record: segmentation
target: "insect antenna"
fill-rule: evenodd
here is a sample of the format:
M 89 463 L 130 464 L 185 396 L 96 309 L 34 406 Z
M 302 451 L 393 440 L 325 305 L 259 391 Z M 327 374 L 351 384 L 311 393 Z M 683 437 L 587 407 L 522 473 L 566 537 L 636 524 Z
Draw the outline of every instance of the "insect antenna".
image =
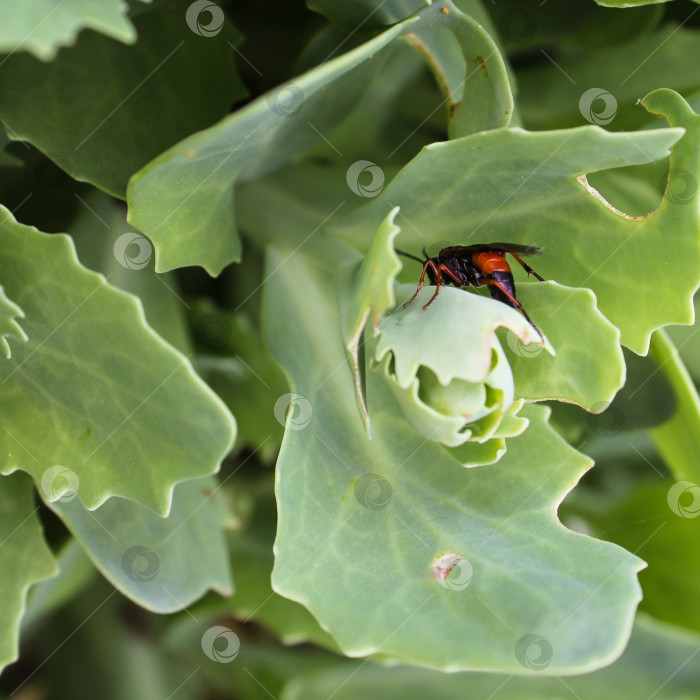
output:
M 403 256 L 414 260 L 424 265 L 425 261 L 411 254 L 401 250 L 395 248 L 395 252 Z M 426 258 L 427 260 L 427 256 L 426 254 Z

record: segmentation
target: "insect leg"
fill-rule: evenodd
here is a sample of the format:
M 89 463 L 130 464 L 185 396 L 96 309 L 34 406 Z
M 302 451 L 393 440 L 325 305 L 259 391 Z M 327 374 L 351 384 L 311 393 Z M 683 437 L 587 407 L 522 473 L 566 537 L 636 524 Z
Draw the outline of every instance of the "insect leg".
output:
M 433 262 L 433 268 L 437 273 L 436 277 L 437 277 L 436 291 L 429 301 L 423 306 L 423 310 L 426 310 L 429 305 L 434 301 L 438 294 L 442 281 L 442 273 L 444 273 L 451 278 L 457 285 L 461 286 L 463 281 L 445 264 L 440 264 L 436 266 Z
M 533 274 L 540 282 L 545 280 L 537 273 L 526 263 L 517 255 L 510 251 L 506 251 L 515 258 L 520 265 L 524 268 L 528 275 Z
M 521 312 L 526 319 L 543 340 L 544 338 L 540 330 L 532 321 L 521 303 L 497 280 L 490 276 L 485 276 L 484 280 L 486 284 L 496 287 L 508 298 L 514 308 Z
M 403 304 L 403 308 L 405 308 L 415 299 L 423 285 L 426 272 L 429 267 L 436 273 L 438 280 L 438 289 L 440 281 L 439 277 L 439 273 L 437 273 L 437 268 L 435 264 L 432 260 L 427 260 L 424 265 L 420 279 L 416 290 L 413 295 L 408 301 Z

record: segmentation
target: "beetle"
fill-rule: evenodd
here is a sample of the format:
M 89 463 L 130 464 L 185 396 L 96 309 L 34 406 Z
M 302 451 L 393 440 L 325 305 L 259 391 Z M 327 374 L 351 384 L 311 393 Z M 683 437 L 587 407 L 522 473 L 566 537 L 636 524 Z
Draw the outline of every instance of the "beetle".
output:
M 424 311 L 435 300 L 442 285 L 448 284 L 463 288 L 470 286 L 478 287 L 486 284 L 492 297 L 520 311 L 541 337 L 541 333 L 517 298 L 512 272 L 505 255 L 510 254 L 526 270 L 529 278 L 531 274 L 540 281 L 545 280 L 519 257 L 537 255 L 543 253 L 541 248 L 510 243 L 496 242 L 491 244 L 457 245 L 442 248 L 436 257 L 430 257 L 423 247 L 424 260 L 403 251 L 395 250 L 399 254 L 417 261 L 424 265 L 416 291 L 411 298 L 404 304 L 404 308 L 415 299 L 424 283 L 426 273 L 430 282 L 436 289 L 430 300 L 423 307 Z

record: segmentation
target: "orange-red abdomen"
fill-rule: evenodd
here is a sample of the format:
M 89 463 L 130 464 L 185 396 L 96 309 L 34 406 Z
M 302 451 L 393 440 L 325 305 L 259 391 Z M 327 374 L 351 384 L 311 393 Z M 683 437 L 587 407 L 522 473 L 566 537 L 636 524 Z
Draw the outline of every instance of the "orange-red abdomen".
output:
M 483 274 L 488 275 L 498 271 L 506 272 L 510 272 L 511 268 L 506 260 L 504 255 L 494 252 L 481 252 L 473 255 L 472 260 L 474 264 Z

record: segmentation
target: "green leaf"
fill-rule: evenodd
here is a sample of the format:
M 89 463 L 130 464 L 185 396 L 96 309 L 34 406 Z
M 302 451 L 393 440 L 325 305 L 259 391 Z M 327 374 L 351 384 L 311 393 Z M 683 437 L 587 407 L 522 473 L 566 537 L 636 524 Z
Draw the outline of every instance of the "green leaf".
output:
M 639 576 L 643 592 L 642 609 L 662 620 L 700 632 L 700 551 L 697 546 L 700 529 L 700 490 L 694 483 L 658 478 L 643 460 L 636 455 L 636 471 L 648 472 L 650 476 L 634 489 L 615 498 L 602 498 L 596 493 L 586 500 L 574 499 L 572 512 L 583 519 L 592 533 L 641 554 L 649 565 Z
M 381 59 L 382 53 L 405 28 L 398 25 L 360 47 L 305 74 L 258 99 L 216 125 L 181 142 L 150 163 L 132 178 L 128 186 L 129 220 L 152 239 L 156 250 L 156 270 L 161 271 L 183 266 L 199 265 L 216 276 L 226 265 L 240 257 L 240 242 L 238 238 L 232 191 L 234 183 L 270 172 L 319 141 L 318 132 L 326 135 L 353 103 Z
M 208 687 L 192 698 L 194 700 L 212 696 L 230 699 L 235 691 L 235 700 L 269 700 L 273 698 L 283 698 L 283 687 L 289 678 L 302 673 L 322 669 L 330 663 L 337 663 L 338 656 L 310 645 L 283 646 L 265 634 L 246 634 L 243 627 L 231 623 L 230 614 L 222 605 L 208 610 L 208 618 L 181 616 L 173 622 L 159 640 L 159 648 L 164 648 L 169 658 L 180 660 L 180 665 L 190 672 L 194 652 L 202 670 L 193 677 L 193 682 L 201 682 L 204 678 Z M 217 656 L 219 652 L 229 640 L 236 652 L 235 658 Z M 208 646 L 210 638 L 204 637 L 214 627 L 219 634 L 212 647 Z M 163 694 L 152 697 L 167 697 Z
M 76 488 L 84 505 L 92 510 L 114 495 L 133 499 L 164 515 L 169 511 L 173 487 L 178 482 L 215 472 L 232 444 L 236 425 L 223 404 L 194 372 L 187 358 L 168 345 L 146 324 L 141 305 L 136 298 L 110 286 L 105 278 L 80 266 L 70 238 L 63 235 L 47 235 L 15 222 L 7 209 L 0 210 L 0 276 L 9 295 L 27 314 L 23 324 L 29 340 L 13 344 L 12 359 L 0 364 L 0 411 L 5 417 L 0 449 L 6 456 L 1 467 L 4 474 L 21 468 L 33 475 L 49 499 L 61 498 L 63 491 L 74 492 Z
M 271 253 L 263 311 L 263 329 L 270 347 L 292 377 L 294 389 L 312 408 L 308 422 L 287 430 L 278 462 L 277 498 L 279 518 L 272 579 L 274 591 L 304 604 L 335 638 L 344 653 L 355 656 L 379 652 L 422 665 L 453 670 L 469 668 L 523 673 L 515 648 L 526 634 L 544 635 L 553 650 L 548 673 L 591 670 L 612 661 L 625 645 L 639 593 L 635 575 L 642 562 L 622 550 L 567 530 L 556 520 L 556 506 L 591 463 L 561 440 L 546 423 L 547 409 L 532 405 L 523 410 L 531 425 L 520 437 L 509 440 L 507 452 L 493 469 L 460 469 L 438 444 L 423 440 L 400 418 L 388 388 L 374 372 L 367 376 L 374 437 L 370 442 L 355 408 L 351 377 L 337 329 L 339 321 L 333 293 L 332 271 L 295 254 L 280 267 L 283 253 Z M 453 566 L 443 562 L 454 553 Z
M 404 285 L 398 289 L 401 305 L 379 325 L 381 333 L 374 351 L 374 363 L 383 363 L 381 371 L 409 422 L 426 438 L 453 448 L 472 440 L 481 444 L 495 437 L 501 420 L 509 410 L 515 398 L 513 376 L 502 347 L 495 334 L 496 327 L 506 326 L 519 342 L 544 346 L 553 355 L 554 349 L 518 311 L 494 299 L 447 287 L 430 303 L 436 292 L 431 288 L 423 288 L 412 303 L 414 285 Z M 446 327 L 450 329 L 450 343 L 435 342 L 445 334 Z
M 183 609 L 211 588 L 224 595 L 231 595 L 232 587 L 219 508 L 213 499 L 217 488 L 217 481 L 209 477 L 204 479 L 193 479 L 177 486 L 173 494 L 172 508 L 167 518 L 160 517 L 144 506 L 122 498 L 112 498 L 93 511 L 87 510 L 77 498 L 49 503 L 80 543 L 94 564 L 117 589 L 143 607 L 159 613 L 168 613 Z
M 602 698 L 652 698 L 656 700 L 697 700 L 700 681 L 700 638 L 682 633 L 671 626 L 661 624 L 641 615 L 636 623 L 629 645 L 620 659 L 607 668 L 588 674 L 563 678 L 528 678 L 479 673 L 465 673 L 447 674 L 406 666 L 383 668 L 378 665 L 348 661 L 313 672 L 307 672 L 289 681 L 283 696 L 285 700 L 354 700 L 361 697 L 400 700 L 409 697 L 413 700 L 485 700 L 490 697 L 500 700 L 533 700 L 569 698 L 580 700 L 598 700 Z M 528 660 L 535 666 L 541 651 L 536 643 L 526 650 Z
M 47 616 L 79 595 L 82 590 L 95 578 L 97 571 L 79 544 L 75 539 L 71 537 L 56 556 L 56 562 L 58 566 L 58 574 L 54 577 L 38 584 L 31 589 L 28 597 L 26 611 L 22 618 L 22 627 L 23 633 L 28 630 L 30 635 L 37 625 L 45 621 Z
M 236 73 L 230 45 L 239 39 L 230 25 L 216 37 L 199 36 L 187 26 L 184 6 L 176 9 L 166 7 L 140 15 L 133 20 L 140 38 L 136 46 L 126 46 L 104 36 L 90 32 L 82 35 L 74 47 L 63 50 L 56 59 L 48 64 L 26 54 L 16 53 L 4 59 L 0 73 L 0 119 L 7 125 L 13 138 L 30 141 L 74 178 L 92 183 L 110 193 L 124 198 L 129 177 L 161 152 L 186 136 L 208 126 L 228 113 L 231 103 L 245 96 L 246 91 Z
M 113 587 L 103 583 L 91 587 L 64 609 L 57 611 L 49 624 L 45 625 L 30 638 L 31 648 L 40 660 L 47 660 L 55 653 L 55 663 L 48 663 L 35 675 L 25 674 L 22 683 L 14 688 L 16 694 L 33 692 L 39 687 L 53 688 L 64 698 L 83 698 L 86 692 L 116 700 L 130 700 L 134 698 L 167 698 L 167 694 L 177 693 L 178 700 L 195 700 L 202 697 L 203 691 L 191 669 L 177 659 L 168 659 L 159 645 L 153 642 L 153 631 L 167 621 L 149 618 L 126 603 Z
M 307 0 L 307 6 L 311 9 L 324 15 L 331 21 L 348 31 L 356 31 L 361 28 L 366 31 L 378 26 L 394 24 L 400 21 L 429 4 L 424 0 Z
M 164 339 L 185 355 L 189 355 L 193 351 L 185 314 L 188 305 L 183 297 L 174 274 L 168 273 L 158 274 L 154 272 L 153 247 L 145 237 L 135 233 L 126 221 L 126 209 L 122 203 L 99 191 L 94 191 L 79 201 L 81 206 L 77 217 L 72 221 L 68 231 L 76 247 L 78 257 L 82 264 L 108 278 L 111 285 L 137 296 L 141 300 L 148 324 Z
M 668 334 L 663 331 L 657 331 L 652 338 L 650 351 L 652 356 L 658 363 L 659 367 L 671 384 L 676 400 L 676 409 L 671 419 L 651 429 L 650 434 L 656 446 L 668 467 L 678 479 L 688 479 L 700 481 L 700 464 L 698 460 L 700 453 L 700 399 L 692 380 Z
M 400 386 L 408 386 L 421 366 L 430 368 L 444 387 L 455 378 L 474 383 L 482 382 L 493 368 L 491 341 L 498 326 L 508 327 L 525 345 L 536 343 L 554 355 L 554 349 L 516 309 L 494 299 L 452 287 L 443 287 L 429 308 L 423 308 L 435 294 L 434 286 L 422 289 L 414 301 L 406 306 L 402 303 L 380 325 L 380 333 L 375 354 L 376 361 L 381 361 L 390 350 L 394 356 L 394 373 Z M 400 302 L 408 302 L 416 289 L 411 285 L 401 285 L 398 295 Z M 450 343 L 435 342 L 447 327 L 450 331 Z M 455 354 L 454 347 L 460 348 L 460 352 Z
M 229 312 L 218 308 L 212 304 L 201 301 L 193 306 L 189 314 L 199 347 L 194 359 L 194 364 L 198 372 L 215 392 L 219 395 L 236 418 L 237 424 L 236 449 L 247 447 L 257 451 L 262 462 L 272 462 L 276 456 L 282 439 L 284 421 L 284 409 L 278 401 L 285 396 L 289 396 L 287 380 L 265 346 L 259 332 L 242 312 Z
M 625 384 L 602 416 L 588 416 L 589 427 L 596 433 L 610 436 L 611 432 L 628 432 L 649 428 L 668 421 L 677 409 L 677 400 L 672 386 L 665 374 L 659 370 L 659 365 L 650 354 L 646 356 L 639 356 L 626 349 L 624 353 L 627 375 Z M 656 333 L 651 339 L 653 346 Z
M 125 43 L 133 43 L 136 38 L 136 30 L 127 16 L 128 4 L 123 0 L 102 0 L 98 3 L 87 0 L 66 0 L 57 4 L 52 0 L 34 0 L 29 4 L 20 0 L 6 0 L 0 8 L 0 52 L 28 51 L 44 61 L 52 60 L 60 47 L 72 45 L 81 29 L 89 28 Z
M 344 342 L 348 361 L 353 374 L 357 404 L 368 432 L 370 424 L 366 406 L 365 392 L 363 333 L 367 320 L 371 320 L 372 327 L 375 334 L 379 332 L 379 322 L 386 311 L 396 304 L 393 285 L 395 276 L 401 269 L 401 264 L 393 248 L 393 241 L 401 229 L 394 223 L 399 208 L 394 208 L 382 223 L 364 259 L 356 264 L 350 264 L 344 269 L 339 296 L 340 312 Z M 361 348 L 363 356 L 360 360 Z
M 608 321 L 598 309 L 595 296 L 590 290 L 565 287 L 554 282 L 518 284 L 518 298 L 557 351 L 556 358 L 541 352 L 541 345 L 525 345 L 511 332 L 504 334 L 503 344 L 515 379 L 515 395 L 533 401 L 552 399 L 575 403 L 595 412 L 602 410 L 602 404 L 608 404 L 625 382 L 625 362 L 621 347 L 619 330 Z M 586 339 L 582 343 L 581 330 L 585 328 Z M 566 313 L 554 314 L 558 308 L 566 309 Z
M 0 284 L 0 348 L 8 360 L 11 356 L 11 349 L 6 336 L 13 336 L 24 342 L 28 339 L 24 331 L 16 319 L 24 319 L 24 312 L 6 296 L 4 289 Z
M 695 70 L 694 57 L 700 49 L 700 37 L 696 29 L 688 29 L 671 21 L 652 32 L 642 31 L 628 42 L 621 39 L 604 43 L 595 50 L 562 52 L 538 66 L 523 70 L 518 74 L 519 90 L 519 104 L 525 125 L 534 130 L 559 128 L 594 123 L 615 131 L 636 129 L 648 124 L 648 115 L 638 105 L 639 98 L 657 88 L 671 88 L 686 96 L 700 88 L 700 78 Z M 604 12 L 608 22 L 611 15 L 617 14 L 627 16 L 628 12 Z
M 450 2 L 438 2 L 425 9 L 418 18 L 406 20 L 346 54 L 327 62 L 266 94 L 209 129 L 189 137 L 161 155 L 132 177 L 128 187 L 129 220 L 153 240 L 157 252 L 155 269 L 162 271 L 189 265 L 199 265 L 215 276 L 229 263 L 240 259 L 240 243 L 232 190 L 234 185 L 269 173 L 308 150 L 321 139 L 332 141 L 334 131 L 363 93 L 375 70 L 379 70 L 400 37 L 425 26 L 444 26 L 463 41 L 479 32 L 485 42 L 489 38 Z M 471 81 L 460 111 L 473 126 L 491 124 L 491 111 L 485 117 L 482 110 L 491 109 L 492 98 L 508 88 L 502 81 L 502 68 L 493 66 L 491 78 L 482 84 Z M 358 180 L 363 169 L 358 160 L 349 167 L 347 177 L 354 176 L 354 192 L 360 196 L 373 196 Z M 374 188 L 380 187 L 375 181 L 378 166 L 367 161 Z M 483 60 L 497 62 L 501 58 L 494 48 Z M 504 123 L 500 114 L 498 124 Z
M 598 5 L 606 7 L 623 8 L 635 7 L 644 5 L 664 3 L 670 0 L 595 0 Z
M 675 326 L 665 329 L 671 339 L 677 347 L 685 365 L 696 383 L 700 386 L 700 332 L 697 332 L 697 325 L 692 326 Z M 696 293 L 694 301 L 695 315 L 696 320 L 700 318 L 700 294 Z
M 56 575 L 58 569 L 50 550 L 44 540 L 41 526 L 33 500 L 34 493 L 31 482 L 26 476 L 19 474 L 0 478 L 0 569 L 4 573 L 0 578 L 0 670 L 18 657 L 18 640 L 20 620 L 24 611 L 28 588 L 33 584 Z
M 509 125 L 513 113 L 514 105 L 506 67 L 496 44 L 477 21 L 462 12 L 452 2 L 445 2 L 446 22 L 412 32 L 408 40 L 425 58 L 444 94 L 449 134 L 453 138 Z
M 235 594 L 226 601 L 226 605 L 237 617 L 245 622 L 253 620 L 272 630 L 283 643 L 289 645 L 310 642 L 337 651 L 337 646 L 331 636 L 323 630 L 305 607 L 274 592 L 271 587 L 270 578 L 274 562 L 273 545 L 275 533 L 276 510 L 272 478 L 254 486 L 253 514 L 242 527 L 230 537 L 229 549 L 232 569 L 235 574 L 237 589 Z M 249 484 L 235 485 L 236 493 L 240 494 L 246 488 L 251 489 Z
M 662 89 L 643 99 L 650 112 L 666 115 L 673 127 L 682 126 L 686 132 L 676 128 L 613 135 L 593 126 L 561 131 L 532 133 L 518 129 L 500 129 L 426 147 L 380 194 L 331 229 L 337 234 L 364 245 L 390 207 L 397 205 L 411 226 L 405 229 L 408 249 L 433 242 L 473 243 L 483 241 L 510 241 L 543 247 L 545 252 L 537 261 L 537 270 L 545 277 L 571 287 L 588 287 L 595 292 L 600 310 L 621 332 L 622 343 L 639 354 L 646 353 L 652 331 L 665 324 L 693 322 L 690 299 L 700 283 L 699 189 L 691 187 L 683 198 L 668 190 L 658 211 L 638 220 L 612 209 L 585 181 L 588 172 L 661 159 L 676 141 L 671 157 L 671 178 L 682 175 L 697 183 L 700 141 L 700 121 L 678 94 Z M 570 313 L 566 302 L 550 311 L 554 323 Z M 660 262 L 673 256 L 674 282 L 668 285 L 668 272 Z M 668 230 L 684 253 L 680 261 L 668 245 Z

